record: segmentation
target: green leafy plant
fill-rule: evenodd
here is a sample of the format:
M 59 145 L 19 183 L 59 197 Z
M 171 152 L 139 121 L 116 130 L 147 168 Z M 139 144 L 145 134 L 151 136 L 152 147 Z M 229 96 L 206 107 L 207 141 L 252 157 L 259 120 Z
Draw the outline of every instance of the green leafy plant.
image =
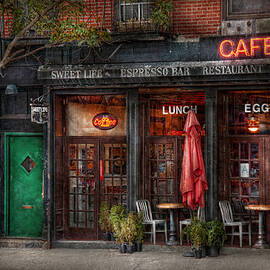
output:
M 151 14 L 151 20 L 158 28 L 162 28 L 165 30 L 167 30 L 169 28 L 170 24 L 170 18 L 171 14 L 170 14 L 173 10 L 173 5 L 171 1 L 169 0 L 156 0 L 153 8 Z
M 111 232 L 112 228 L 112 225 L 109 217 L 110 211 L 108 203 L 105 201 L 104 200 L 101 204 L 99 216 L 99 226 L 101 230 L 107 232 Z
M 227 238 L 227 236 L 225 230 L 224 225 L 221 221 L 217 220 L 212 220 L 214 221 L 208 221 L 206 224 L 208 230 L 207 241 L 208 246 L 212 246 L 217 248 L 221 248 L 224 244 L 224 242 Z
M 183 238 L 184 235 L 186 235 L 187 239 L 191 241 L 193 247 L 194 247 L 197 249 L 199 249 L 199 247 L 205 245 L 207 242 L 207 237 L 208 233 L 206 223 L 204 222 L 202 222 L 196 217 L 195 216 L 191 223 L 191 225 L 186 226 L 182 232 L 181 233 L 180 237 Z
M 104 12 L 100 15 L 99 7 L 91 7 L 91 21 L 85 21 L 84 17 L 89 17 L 89 10 L 85 6 L 85 0 L 26 0 L 22 1 L 12 0 L 0 0 L 0 14 L 12 17 L 12 27 L 11 40 L 6 49 L 0 63 L 0 70 L 10 63 L 15 62 L 28 56 L 33 55 L 44 49 L 65 44 L 71 42 L 78 42 L 78 45 L 87 45 L 90 47 L 98 47 L 104 42 L 110 41 L 110 33 L 104 28 L 105 16 L 105 11 L 106 5 L 103 6 Z M 33 35 L 37 36 L 46 37 L 50 41 L 37 47 L 30 48 L 30 50 L 18 48 L 18 42 L 22 39 Z
M 136 242 L 142 243 L 144 239 L 144 235 L 145 229 L 143 222 L 143 213 L 141 212 L 139 212 L 136 217 Z
M 122 243 L 123 243 L 124 239 L 123 240 L 123 235 L 121 235 L 121 225 L 126 218 L 126 208 L 122 205 L 113 205 L 110 211 L 109 218 L 112 225 L 112 230 L 117 242 Z

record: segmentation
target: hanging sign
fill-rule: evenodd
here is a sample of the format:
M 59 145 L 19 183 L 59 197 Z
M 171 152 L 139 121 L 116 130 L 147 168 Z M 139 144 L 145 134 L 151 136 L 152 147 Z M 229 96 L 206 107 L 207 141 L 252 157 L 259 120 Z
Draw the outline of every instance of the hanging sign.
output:
M 108 130 L 112 129 L 116 127 L 118 123 L 118 119 L 113 114 L 104 112 L 104 113 L 97 114 L 93 119 L 92 122 L 93 126 L 101 130 Z
M 48 122 L 48 107 L 45 105 L 39 105 L 31 104 L 31 122 L 34 122 L 39 124 L 43 124 L 47 122 Z

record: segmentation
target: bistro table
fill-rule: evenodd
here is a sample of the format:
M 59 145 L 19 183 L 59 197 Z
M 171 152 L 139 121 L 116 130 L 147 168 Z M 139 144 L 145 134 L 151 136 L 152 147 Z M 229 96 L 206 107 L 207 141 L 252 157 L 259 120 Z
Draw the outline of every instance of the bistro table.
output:
M 265 239 L 264 222 L 264 212 L 266 211 L 270 211 L 270 205 L 256 205 L 251 204 L 246 206 L 245 205 L 245 209 L 250 210 L 254 210 L 259 211 L 259 231 L 258 238 L 257 242 L 252 246 L 255 248 L 269 248 L 269 244 L 267 243 Z
M 185 206 L 181 203 L 162 203 L 157 205 L 157 208 L 162 209 L 169 209 L 170 213 L 170 233 L 168 242 L 165 244 L 170 245 L 177 245 L 178 243 L 176 240 L 176 233 L 174 221 L 174 216 L 173 209 L 185 208 L 183 207 Z

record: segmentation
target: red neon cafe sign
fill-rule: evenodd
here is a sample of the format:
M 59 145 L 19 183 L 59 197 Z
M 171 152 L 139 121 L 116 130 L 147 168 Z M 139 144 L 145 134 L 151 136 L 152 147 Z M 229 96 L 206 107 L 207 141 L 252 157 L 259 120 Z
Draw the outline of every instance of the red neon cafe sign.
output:
M 266 56 L 270 55 L 270 37 L 259 37 L 261 38 L 240 39 L 240 40 L 236 42 L 232 40 L 228 39 L 222 41 L 219 45 L 219 54 L 224 58 L 228 58 L 249 57 L 253 57 L 257 53 L 264 54 L 262 55 Z
M 113 114 L 109 113 L 99 113 L 101 114 L 97 114 L 92 120 L 92 124 L 95 125 L 93 126 L 101 130 L 107 130 L 112 129 L 117 126 L 118 122 L 118 119 Z

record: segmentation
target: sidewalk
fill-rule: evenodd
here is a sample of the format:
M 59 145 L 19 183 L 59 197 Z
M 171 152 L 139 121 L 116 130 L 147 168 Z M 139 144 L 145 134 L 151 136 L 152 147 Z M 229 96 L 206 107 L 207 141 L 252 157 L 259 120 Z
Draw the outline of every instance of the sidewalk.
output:
M 215 258 L 208 257 L 200 259 L 189 258 L 183 257 L 183 252 L 187 251 L 189 247 L 180 247 L 170 251 L 166 250 L 137 252 L 132 254 L 120 254 L 118 250 L 108 249 L 110 250 L 92 249 L 52 249 L 50 250 L 35 248 L 24 249 L 0 248 L 0 269 L 3 270 L 87 270 L 164 270 L 217 270 L 223 269 L 230 270 L 266 270 L 270 269 L 270 250 L 260 250 L 245 248 L 224 248 L 220 256 Z

